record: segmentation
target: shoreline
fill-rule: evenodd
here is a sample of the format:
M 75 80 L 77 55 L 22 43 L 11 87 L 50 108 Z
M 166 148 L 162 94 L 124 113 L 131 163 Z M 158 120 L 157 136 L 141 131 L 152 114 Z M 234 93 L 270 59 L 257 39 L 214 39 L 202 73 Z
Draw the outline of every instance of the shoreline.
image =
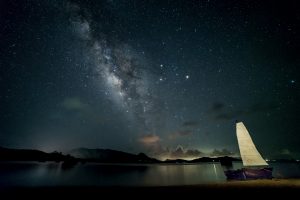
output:
M 192 188 L 201 187 L 214 188 L 212 187 L 225 188 L 233 188 L 238 187 L 245 188 L 266 187 L 264 188 L 283 187 L 291 188 L 295 187 L 300 189 L 300 178 L 274 178 L 272 179 L 265 179 L 243 180 L 227 180 L 223 182 L 212 182 L 195 184 L 187 185 L 140 185 L 142 186 L 134 185 L 73 185 L 41 186 L 0 186 L 0 190 L 11 189 L 28 189 L 53 188 L 117 188 L 115 189 L 122 188 L 178 188 L 186 188 L 190 187 Z
M 86 196 L 87 194 L 100 195 L 108 195 L 117 196 L 121 194 L 127 195 L 138 194 L 150 196 L 155 196 L 159 194 L 175 196 L 180 195 L 200 194 L 204 195 L 209 194 L 217 195 L 224 194 L 234 194 L 247 192 L 249 195 L 257 193 L 262 193 L 266 191 L 271 195 L 280 194 L 287 191 L 289 195 L 293 193 L 298 194 L 300 189 L 300 178 L 295 178 L 291 179 L 274 179 L 268 180 L 262 179 L 256 180 L 234 181 L 229 181 L 222 183 L 213 183 L 190 185 L 158 186 L 58 186 L 36 187 L 0 187 L 0 194 L 8 197 L 21 196 L 23 197 L 28 195 L 31 196 L 33 195 L 51 197 L 56 197 L 58 195 L 79 197 L 77 196 Z

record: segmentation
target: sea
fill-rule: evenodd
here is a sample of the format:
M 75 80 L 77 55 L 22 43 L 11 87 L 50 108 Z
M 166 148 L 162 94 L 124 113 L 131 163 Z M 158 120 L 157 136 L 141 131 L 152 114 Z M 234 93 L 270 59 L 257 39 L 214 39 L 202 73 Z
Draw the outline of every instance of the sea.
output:
M 233 165 L 229 167 L 223 166 L 219 162 L 210 163 L 188 164 L 110 164 L 88 163 L 79 163 L 65 168 L 62 162 L 0 162 L 0 187 L 33 187 L 56 186 L 164 186 L 187 185 L 191 185 L 211 183 L 221 183 L 227 181 L 223 170 L 232 169 L 237 169 L 242 167 L 242 162 L 233 162 Z M 273 169 L 273 174 L 274 178 L 300 178 L 300 163 L 283 163 L 275 162 L 270 164 Z

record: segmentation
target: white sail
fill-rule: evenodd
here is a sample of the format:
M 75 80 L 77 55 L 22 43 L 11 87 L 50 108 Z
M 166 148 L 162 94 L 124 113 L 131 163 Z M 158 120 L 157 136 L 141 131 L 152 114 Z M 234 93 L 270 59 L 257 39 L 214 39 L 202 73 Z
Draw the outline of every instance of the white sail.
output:
M 236 132 L 239 146 L 240 152 L 244 166 L 266 166 L 268 165 L 264 159 L 262 157 L 256 148 L 253 142 L 249 133 L 246 128 L 242 122 L 238 122 L 236 125 Z

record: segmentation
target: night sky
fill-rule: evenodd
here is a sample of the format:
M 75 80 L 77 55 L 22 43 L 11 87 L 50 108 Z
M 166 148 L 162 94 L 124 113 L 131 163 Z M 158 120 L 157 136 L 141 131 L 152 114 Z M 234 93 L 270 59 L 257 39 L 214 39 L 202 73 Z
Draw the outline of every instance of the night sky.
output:
M 49 152 L 57 150 L 66 152 L 71 149 L 79 147 L 116 149 L 133 153 L 143 152 L 156 157 L 195 157 L 205 154 L 214 155 L 236 153 L 238 149 L 235 133 L 235 120 L 243 121 L 248 129 L 257 147 L 264 157 L 287 157 L 300 158 L 299 98 L 300 90 L 300 35 L 299 31 L 300 19 L 300 6 L 298 1 L 255 1 L 191 0 L 187 1 L 125 0 L 78 1 L 56 0 L 34 1 L 4 0 L 0 4 L 0 146 L 15 148 L 35 148 Z

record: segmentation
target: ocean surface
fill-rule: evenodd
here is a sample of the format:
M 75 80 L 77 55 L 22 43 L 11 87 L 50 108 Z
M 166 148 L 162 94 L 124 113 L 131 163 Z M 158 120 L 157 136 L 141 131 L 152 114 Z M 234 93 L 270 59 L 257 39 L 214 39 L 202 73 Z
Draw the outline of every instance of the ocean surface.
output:
M 227 181 L 224 172 L 227 168 L 218 163 L 184 164 L 114 164 L 80 163 L 68 168 L 63 167 L 62 163 L 52 162 L 0 162 L 0 187 L 23 186 L 35 187 L 38 186 L 157 186 L 180 185 L 189 185 L 207 183 L 219 183 Z M 300 163 L 270 163 L 270 166 L 273 167 L 273 176 L 276 178 L 300 178 Z M 242 162 L 234 162 L 232 168 L 234 169 L 241 168 Z

